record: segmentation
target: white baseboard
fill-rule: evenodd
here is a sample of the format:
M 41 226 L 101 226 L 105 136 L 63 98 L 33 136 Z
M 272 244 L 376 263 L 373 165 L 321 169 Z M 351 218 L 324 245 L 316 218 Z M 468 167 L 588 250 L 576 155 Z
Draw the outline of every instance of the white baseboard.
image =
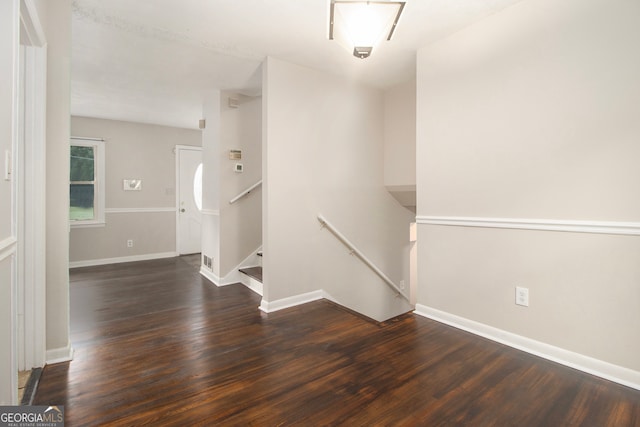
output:
M 321 299 L 327 297 L 326 293 L 322 290 L 318 290 L 310 292 L 269 302 L 263 298 L 259 307 L 263 312 L 268 313 L 274 312 Z
M 162 253 L 155 253 L 120 257 L 90 260 L 74 261 L 69 263 L 70 268 L 93 266 L 112 264 L 129 262 L 141 261 L 177 257 L 178 256 L 178 252 L 166 252 Z
M 201 267 L 200 274 L 210 281 L 216 286 L 219 287 L 226 286 L 239 283 L 245 286 L 254 292 L 261 296 L 263 295 L 263 288 L 262 283 L 256 280 L 238 272 L 237 276 L 233 276 L 238 278 L 235 280 L 228 280 L 229 275 L 222 279 L 218 276 L 204 267 Z M 239 277 L 244 276 L 246 277 Z
M 240 275 L 244 276 L 246 277 L 242 277 L 240 283 L 241 283 L 248 288 L 257 294 L 261 296 L 263 296 L 263 284 L 259 281 L 253 278 L 243 274 Z
M 230 271 L 230 272 L 220 279 L 220 286 L 223 286 L 236 283 L 242 283 L 248 286 L 243 280 L 243 274 L 238 271 L 243 268 L 254 267 L 260 265 L 260 261 L 257 253 L 262 250 L 262 246 L 255 250 Z M 259 295 L 262 295 L 261 291 Z
M 557 347 L 509 332 L 420 304 L 416 304 L 415 313 L 431 319 L 483 337 L 549 360 L 567 366 L 635 389 L 640 390 L 640 372 L 616 365 Z
M 201 266 L 199 273 L 214 284 L 214 285 L 219 287 L 222 286 L 221 283 L 220 277 L 215 274 L 211 271 L 207 269 L 203 266 Z
M 61 348 L 51 349 L 46 351 L 46 364 L 54 364 L 58 363 L 67 362 L 73 360 L 74 350 L 70 343 L 66 346 Z

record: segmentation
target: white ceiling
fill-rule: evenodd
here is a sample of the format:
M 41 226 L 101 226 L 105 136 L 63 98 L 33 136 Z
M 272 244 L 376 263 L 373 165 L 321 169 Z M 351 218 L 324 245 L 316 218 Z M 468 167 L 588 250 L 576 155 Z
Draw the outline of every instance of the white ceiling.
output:
M 415 53 L 418 48 L 444 37 L 486 16 L 511 5 L 521 0 L 408 0 L 393 40 L 385 42 L 365 60 L 357 59 L 336 43 L 327 39 L 329 0 L 74 0 L 72 24 L 72 115 L 104 118 L 196 128 L 201 115 L 203 96 L 210 90 L 237 90 L 247 94 L 259 94 L 261 84 L 261 63 L 267 55 L 316 69 L 340 75 L 382 88 L 387 88 L 415 77 Z

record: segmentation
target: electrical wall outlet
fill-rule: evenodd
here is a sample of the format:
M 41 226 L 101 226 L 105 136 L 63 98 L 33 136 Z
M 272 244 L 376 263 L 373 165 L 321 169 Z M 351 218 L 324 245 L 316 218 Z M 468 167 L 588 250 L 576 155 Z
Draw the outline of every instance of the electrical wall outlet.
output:
M 402 279 L 399 283 L 399 288 L 403 290 L 405 289 L 405 281 L 403 280 Z
M 128 248 L 132 248 L 133 246 L 133 240 L 129 239 L 128 241 L 127 239 L 127 246 Z
M 529 292 L 528 288 L 520 287 L 516 287 L 515 290 L 515 304 L 528 307 L 529 305 Z

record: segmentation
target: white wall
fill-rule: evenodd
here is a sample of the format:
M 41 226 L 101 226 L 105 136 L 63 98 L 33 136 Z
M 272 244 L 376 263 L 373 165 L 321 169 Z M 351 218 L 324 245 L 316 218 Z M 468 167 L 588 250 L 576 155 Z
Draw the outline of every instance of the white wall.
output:
M 224 92 L 221 99 L 221 129 L 220 166 L 219 173 L 221 185 L 220 190 L 221 199 L 220 204 L 220 269 L 222 278 L 228 275 L 244 260 L 262 245 L 262 189 L 259 187 L 247 196 L 233 204 L 228 204 L 230 200 L 246 189 L 262 179 L 262 139 L 261 128 L 262 101 L 260 97 L 251 98 L 234 93 Z M 242 150 L 242 160 L 229 160 L 229 149 Z M 242 163 L 244 172 L 238 173 L 233 170 L 236 163 Z M 231 108 L 228 101 L 230 97 L 238 101 L 238 108 Z
M 388 187 L 403 187 L 412 186 L 415 192 L 416 178 L 416 81 L 411 80 L 384 91 L 384 184 Z
M 409 309 L 408 305 L 394 295 L 376 275 L 348 252 L 342 244 L 326 230 L 321 229 L 316 216 L 321 213 L 350 239 L 368 257 L 397 284 L 402 280 L 409 281 L 408 257 L 410 212 L 398 205 L 383 187 L 383 96 L 380 91 L 333 76 L 268 57 L 265 66 L 263 88 L 263 145 L 264 203 L 263 207 L 264 251 L 264 300 L 269 303 L 322 289 L 344 305 L 380 321 Z
M 59 0 L 53 1 L 37 0 L 36 5 L 46 35 L 47 45 L 47 82 L 46 177 L 47 181 L 46 196 L 46 245 L 47 249 L 46 274 L 46 293 L 47 297 L 46 312 L 46 338 L 47 360 L 71 358 L 71 344 L 69 338 L 69 304 L 68 257 L 69 239 L 68 227 L 69 205 L 69 186 L 70 88 L 71 12 L 71 0 Z
M 416 80 L 411 80 L 388 89 L 384 93 L 384 183 L 386 188 L 395 199 L 403 206 L 414 212 L 417 204 L 416 199 Z
M 201 272 L 218 285 L 238 282 L 237 267 L 262 245 L 262 209 L 261 188 L 252 191 L 250 195 L 230 205 L 229 201 L 262 178 L 261 125 L 262 104 L 261 99 L 244 96 L 233 92 L 216 92 L 208 93 L 203 109 L 206 125 L 203 135 L 203 228 L 202 253 L 213 258 L 212 270 L 202 266 Z M 242 151 L 242 160 L 229 160 L 229 153 L 231 149 Z M 243 163 L 244 173 L 235 173 L 234 168 L 236 163 Z M 229 97 L 238 101 L 238 108 L 229 108 Z
M 572 0 L 561 2 L 546 0 L 526 0 L 418 52 L 417 84 L 417 166 L 419 241 L 419 304 L 553 346 L 628 369 L 623 378 L 640 385 L 640 286 L 640 241 L 637 236 L 486 228 L 474 228 L 483 219 L 499 218 L 631 222 L 640 222 L 640 201 L 638 197 L 640 138 L 640 57 L 638 53 L 640 3 L 622 0 Z M 530 306 L 526 308 L 514 305 L 514 286 L 530 288 Z M 431 225 L 435 216 L 467 220 L 467 227 Z
M 16 349 L 13 332 L 15 326 L 12 301 L 14 297 L 14 282 L 12 278 L 12 266 L 15 249 L 14 239 L 16 234 L 12 228 L 12 191 L 11 181 L 4 181 L 4 169 L 5 150 L 12 151 L 13 131 L 15 122 L 12 113 L 15 94 L 14 91 L 17 68 L 17 52 L 19 41 L 19 1 L 2 1 L 0 5 L 0 154 L 1 158 L 0 167 L 0 341 L 2 345 L 0 349 L 0 405 L 15 404 L 16 389 L 17 365 L 13 362 Z
M 211 275 L 215 282 L 219 283 L 220 271 L 220 207 L 221 203 L 220 188 L 220 154 L 222 149 L 221 134 L 221 96 L 220 91 L 211 91 L 205 95 L 205 100 L 203 104 L 203 117 L 206 122 L 206 126 L 202 133 L 203 171 L 203 200 L 202 233 L 202 254 L 213 258 L 212 269 L 207 271 L 203 265 L 201 270 Z
M 175 229 L 175 211 L 166 211 L 167 208 L 175 208 L 176 187 L 175 176 L 175 155 L 173 151 L 176 145 L 201 146 L 201 131 L 129 122 L 79 117 L 71 117 L 71 132 L 73 136 L 105 138 L 105 157 L 106 223 L 105 227 L 72 228 L 70 235 L 70 259 L 71 263 L 144 256 L 176 252 Z M 123 179 L 142 179 L 142 191 L 123 191 Z M 144 208 L 148 212 L 117 212 L 109 213 L 109 209 L 131 209 Z M 134 240 L 134 247 L 128 248 L 126 242 L 130 239 Z M 155 209 L 159 212 L 148 211 Z

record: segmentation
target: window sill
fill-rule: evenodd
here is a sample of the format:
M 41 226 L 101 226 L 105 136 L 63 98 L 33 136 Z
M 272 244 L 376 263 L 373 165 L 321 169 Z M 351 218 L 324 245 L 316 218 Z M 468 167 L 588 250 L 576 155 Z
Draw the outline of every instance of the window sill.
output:
M 90 228 L 105 227 L 106 225 L 105 221 L 102 221 L 95 220 L 91 221 L 70 221 L 70 226 L 72 229 L 75 228 Z

